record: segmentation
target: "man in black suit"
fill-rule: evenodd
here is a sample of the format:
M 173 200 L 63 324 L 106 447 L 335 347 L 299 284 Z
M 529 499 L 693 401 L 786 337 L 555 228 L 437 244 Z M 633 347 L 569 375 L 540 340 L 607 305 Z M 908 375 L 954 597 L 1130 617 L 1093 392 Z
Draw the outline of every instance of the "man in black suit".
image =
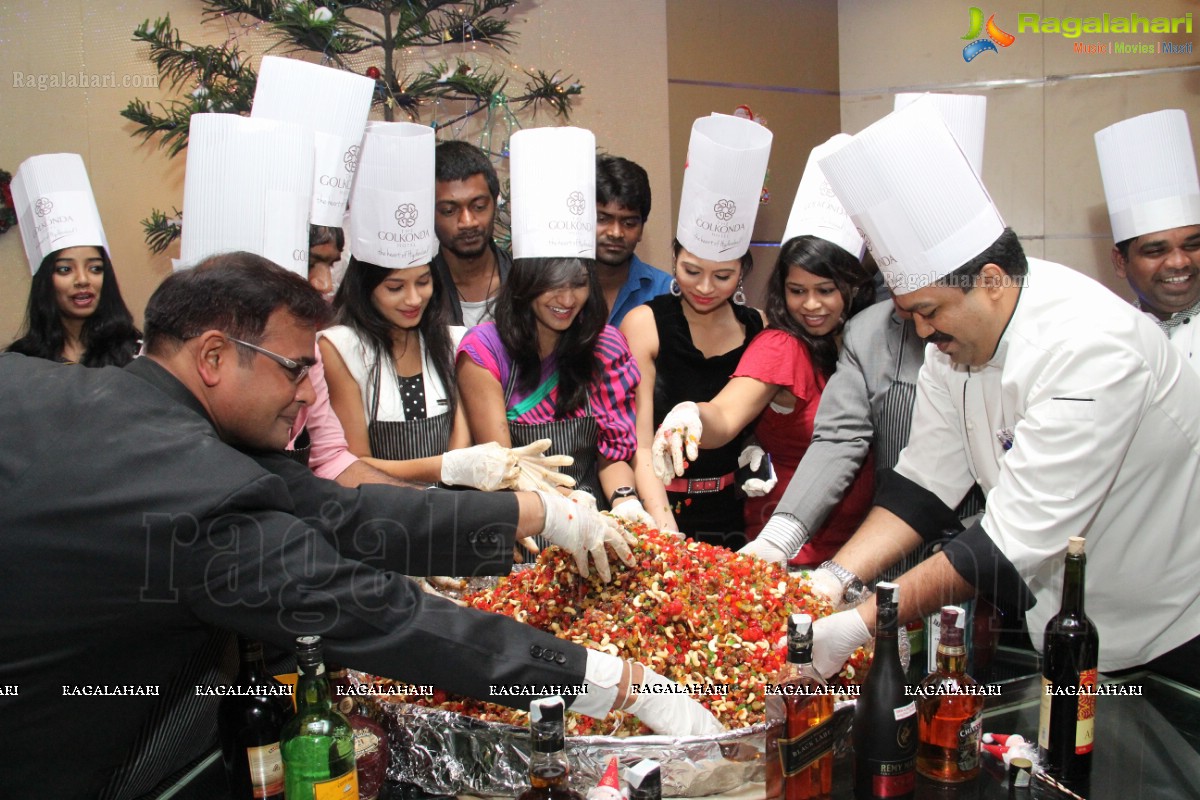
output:
M 585 686 L 582 692 L 563 691 L 575 711 L 596 715 L 625 704 L 652 727 L 676 734 L 719 729 L 711 715 L 683 695 L 629 692 L 639 669 L 517 623 L 424 594 L 404 574 L 502 574 L 508 570 L 515 538 L 539 534 L 573 553 L 584 572 L 590 555 L 602 576 L 608 572 L 603 545 L 628 558 L 624 539 L 601 518 L 554 494 L 423 491 L 380 485 L 351 490 L 320 479 L 280 454 L 297 410 L 313 396 L 306 374 L 326 305 L 304 280 L 246 252 L 221 256 L 165 280 L 146 308 L 146 355 L 123 369 L 84 370 L 15 355 L 0 356 L 0 554 L 7 571 L 0 592 L 0 716 L 7 721 L 0 736 L 0 786 L 34 786 L 49 798 L 92 797 L 120 761 L 160 689 L 215 628 L 229 629 L 286 649 L 298 635 L 321 634 L 330 659 L 416 684 L 525 707 L 531 696 L 492 697 L 494 686 Z M 665 681 L 647 669 L 643 682 Z

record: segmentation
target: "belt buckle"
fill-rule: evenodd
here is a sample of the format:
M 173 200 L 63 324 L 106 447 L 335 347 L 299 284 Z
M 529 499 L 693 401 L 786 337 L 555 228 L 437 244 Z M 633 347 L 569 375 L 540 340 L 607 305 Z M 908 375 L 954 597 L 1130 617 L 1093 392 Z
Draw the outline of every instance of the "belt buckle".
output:
M 721 491 L 721 478 L 698 478 L 696 479 L 688 479 L 687 494 L 700 494 L 715 493 Z

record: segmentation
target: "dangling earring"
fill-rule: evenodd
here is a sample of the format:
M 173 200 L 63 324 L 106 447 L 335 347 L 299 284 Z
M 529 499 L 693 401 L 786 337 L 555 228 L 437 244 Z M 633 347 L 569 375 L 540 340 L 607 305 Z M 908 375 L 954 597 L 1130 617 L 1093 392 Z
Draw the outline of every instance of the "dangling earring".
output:
M 743 282 L 741 278 L 739 278 L 739 283 L 735 292 L 732 297 L 732 301 L 739 306 L 744 306 L 746 303 L 746 298 L 743 287 Z
M 669 286 L 669 290 L 671 294 L 676 297 L 680 297 L 682 294 L 682 290 L 676 279 L 673 276 Z

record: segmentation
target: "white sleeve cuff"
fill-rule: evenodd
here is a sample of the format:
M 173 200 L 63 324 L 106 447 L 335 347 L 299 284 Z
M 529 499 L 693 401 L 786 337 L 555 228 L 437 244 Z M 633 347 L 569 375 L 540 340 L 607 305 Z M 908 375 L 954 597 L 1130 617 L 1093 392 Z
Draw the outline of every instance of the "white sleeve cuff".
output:
M 794 556 L 809 539 L 809 535 L 795 516 L 777 511 L 770 518 L 758 535 L 759 539 L 765 540 L 790 556 Z

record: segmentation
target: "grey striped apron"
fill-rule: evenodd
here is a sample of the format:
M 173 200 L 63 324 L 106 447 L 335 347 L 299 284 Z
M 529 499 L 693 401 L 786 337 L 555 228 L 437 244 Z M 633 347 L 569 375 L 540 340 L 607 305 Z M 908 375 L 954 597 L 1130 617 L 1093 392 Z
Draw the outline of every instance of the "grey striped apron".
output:
M 607 509 L 609 504 L 600 486 L 598 475 L 598 423 L 590 411 L 590 397 L 588 412 L 585 416 L 536 424 L 509 422 L 510 439 L 513 447 L 528 445 L 540 439 L 551 439 L 553 443 L 549 453 L 571 455 L 575 461 L 570 467 L 562 467 L 560 471 L 576 480 L 575 488 L 590 492 L 596 499 L 598 508 Z M 505 405 L 506 409 L 516 381 L 514 368 L 505 388 Z M 545 547 L 549 544 L 540 536 L 534 538 L 539 547 Z
M 443 455 L 447 449 L 450 437 L 450 413 L 444 413 L 428 418 L 404 421 L 394 420 L 389 421 L 373 420 L 367 425 L 370 450 L 373 457 L 388 460 L 410 460 Z

